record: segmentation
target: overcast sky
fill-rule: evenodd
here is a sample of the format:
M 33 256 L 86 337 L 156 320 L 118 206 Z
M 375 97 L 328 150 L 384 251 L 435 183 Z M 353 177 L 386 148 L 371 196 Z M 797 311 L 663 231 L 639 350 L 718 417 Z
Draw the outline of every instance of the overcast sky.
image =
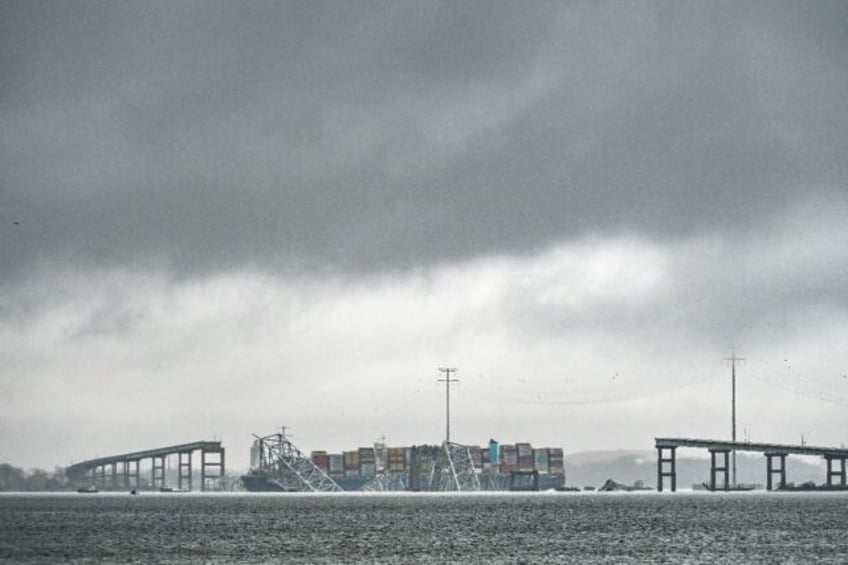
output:
M 730 437 L 730 350 L 748 361 L 737 369 L 739 439 L 829 445 L 848 443 L 848 3 L 843 1 L 423 2 L 119 2 L 22 0 L 0 2 L 0 461 L 49 467 L 102 455 L 202 439 L 223 439 L 231 467 L 246 467 L 251 434 L 268 434 L 284 423 L 301 449 L 347 450 L 385 437 L 390 446 L 440 442 L 444 436 L 444 391 L 438 367 L 457 367 L 460 383 L 452 389 L 452 439 L 467 443 L 527 441 L 566 449 L 652 448 L 654 436 Z

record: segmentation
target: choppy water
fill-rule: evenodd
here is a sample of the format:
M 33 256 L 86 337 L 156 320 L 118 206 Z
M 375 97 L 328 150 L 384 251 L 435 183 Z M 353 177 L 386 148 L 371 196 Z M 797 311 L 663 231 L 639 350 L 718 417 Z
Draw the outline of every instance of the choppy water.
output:
M 739 563 L 848 563 L 848 493 L 777 493 L 549 494 L 436 496 L 430 495 L 203 495 L 199 494 L 83 495 L 74 493 L 62 495 L 0 495 L 0 562 L 128 562 L 205 563 L 229 562 L 348 563 L 355 562 L 410 563 L 448 562 L 459 563 L 677 563 L 716 562 Z

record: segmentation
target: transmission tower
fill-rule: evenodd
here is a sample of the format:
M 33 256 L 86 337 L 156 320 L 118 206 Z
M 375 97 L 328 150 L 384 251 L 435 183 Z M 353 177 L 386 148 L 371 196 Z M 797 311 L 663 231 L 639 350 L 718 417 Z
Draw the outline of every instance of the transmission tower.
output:
M 744 363 L 747 359 L 736 357 L 735 350 L 731 350 L 731 357 L 723 359 L 731 363 L 732 382 L 732 403 L 731 407 L 732 411 L 732 442 L 736 443 L 736 366 L 737 362 Z M 737 473 L 736 456 L 735 449 L 733 449 L 731 453 L 732 459 L 732 486 L 736 488 L 737 482 L 736 477 Z
M 429 480 L 429 491 L 480 491 L 480 483 L 470 453 L 467 446 L 456 443 L 450 441 L 450 385 L 460 381 L 450 376 L 456 373 L 457 368 L 443 368 L 438 369 L 446 377 L 437 381 L 445 383 L 446 391 L 446 437 L 438 455 L 432 465 Z
M 439 368 L 439 371 L 445 374 L 445 379 L 438 379 L 438 382 L 444 382 L 446 391 L 446 437 L 445 441 L 446 443 L 450 442 L 450 385 L 453 383 L 459 382 L 458 379 L 451 379 L 451 373 L 455 374 L 457 370 L 456 368 Z

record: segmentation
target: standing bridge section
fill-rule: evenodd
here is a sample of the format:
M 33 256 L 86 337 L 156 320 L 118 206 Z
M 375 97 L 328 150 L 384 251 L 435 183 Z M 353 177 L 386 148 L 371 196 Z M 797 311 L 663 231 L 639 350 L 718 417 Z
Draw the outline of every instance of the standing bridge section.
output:
M 709 485 L 712 490 L 730 490 L 729 477 L 729 454 L 734 451 L 760 452 L 766 456 L 766 478 L 767 490 L 772 490 L 776 476 L 778 489 L 786 487 L 786 456 L 791 455 L 823 456 L 827 464 L 826 483 L 825 489 L 846 489 L 846 461 L 848 461 L 848 449 L 844 448 L 818 447 L 802 445 L 738 442 L 689 438 L 655 438 L 655 445 L 658 453 L 657 468 L 657 490 L 662 492 L 666 476 L 670 481 L 671 492 L 676 490 L 676 448 L 683 447 L 707 449 L 711 455 L 710 481 Z M 716 480 L 722 478 L 721 484 Z
M 208 480 L 221 480 L 225 475 L 225 450 L 220 441 L 197 441 L 195 442 L 98 458 L 80 462 L 66 468 L 66 476 L 75 486 L 94 485 L 102 489 L 136 489 L 143 488 L 140 470 L 143 461 L 151 459 L 149 486 L 154 489 L 166 488 L 166 459 L 170 456 L 177 456 L 178 462 L 177 489 L 192 491 L 193 465 L 193 453 L 200 451 L 200 468 L 201 490 L 206 490 Z

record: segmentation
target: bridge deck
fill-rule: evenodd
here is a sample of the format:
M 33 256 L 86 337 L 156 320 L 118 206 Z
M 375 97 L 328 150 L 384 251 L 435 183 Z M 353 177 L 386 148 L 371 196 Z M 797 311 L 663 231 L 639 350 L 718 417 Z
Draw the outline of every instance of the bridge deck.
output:
M 795 445 L 763 443 L 737 442 L 707 439 L 685 438 L 655 438 L 655 444 L 657 448 L 688 447 L 722 450 L 751 451 L 755 452 L 806 455 L 840 458 L 848 458 L 848 448 L 838 448 L 801 445 Z
M 148 458 L 157 457 L 198 450 L 203 450 L 209 452 L 223 451 L 223 447 L 220 441 L 197 441 L 190 443 L 182 444 L 123 454 L 103 457 L 80 462 L 69 466 L 66 470 L 67 475 L 84 473 L 86 470 L 103 465 L 127 461 L 134 461 Z

